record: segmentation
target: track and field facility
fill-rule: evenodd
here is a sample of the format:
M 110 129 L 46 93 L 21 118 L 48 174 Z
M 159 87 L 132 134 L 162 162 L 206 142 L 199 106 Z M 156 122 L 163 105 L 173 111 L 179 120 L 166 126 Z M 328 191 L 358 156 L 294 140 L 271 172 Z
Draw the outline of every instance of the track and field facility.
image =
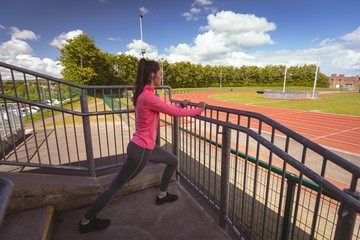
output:
M 252 104 L 237 103 L 221 100 L 217 100 L 211 97 L 212 95 L 227 94 L 223 92 L 216 92 L 198 92 L 174 94 L 173 99 L 187 99 L 196 102 L 204 101 L 211 105 L 243 110 L 260 113 L 272 119 L 297 132 L 307 138 L 331 150 L 336 150 L 337 152 L 348 153 L 358 157 L 358 164 L 360 164 L 360 117 L 347 115 L 324 113 L 312 111 L 297 110 L 271 107 L 259 106 Z M 241 94 L 246 92 L 244 91 L 239 91 L 237 92 L 230 92 Z M 255 91 L 251 91 L 255 94 Z

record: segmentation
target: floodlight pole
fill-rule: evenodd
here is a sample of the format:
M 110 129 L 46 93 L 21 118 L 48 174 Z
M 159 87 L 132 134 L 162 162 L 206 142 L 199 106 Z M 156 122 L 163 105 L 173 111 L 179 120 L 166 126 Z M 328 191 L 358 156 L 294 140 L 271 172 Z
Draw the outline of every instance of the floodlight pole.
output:
M 141 42 L 141 53 L 143 58 L 144 58 L 145 50 L 143 46 L 143 39 L 142 24 L 142 19 L 144 15 L 144 12 L 141 11 L 139 15 L 140 25 Z
M 162 77 L 162 82 L 161 84 L 163 87 L 164 83 L 164 70 L 163 66 L 164 58 L 161 58 L 161 63 Z
M 285 65 L 284 81 L 283 86 L 283 93 L 285 93 L 286 80 L 287 74 L 287 66 Z
M 317 59 L 316 68 L 314 82 L 314 84 L 312 94 L 312 99 L 316 98 L 315 97 L 315 91 L 317 82 L 318 74 L 318 61 Z

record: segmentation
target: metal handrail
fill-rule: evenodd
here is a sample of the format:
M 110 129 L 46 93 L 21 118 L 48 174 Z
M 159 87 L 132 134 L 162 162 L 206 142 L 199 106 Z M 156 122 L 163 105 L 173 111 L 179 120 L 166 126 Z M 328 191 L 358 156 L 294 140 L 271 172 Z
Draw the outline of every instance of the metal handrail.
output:
M 339 165 L 346 170 L 352 173 L 356 178 L 360 178 L 360 167 L 336 154 L 331 151 L 308 139 L 304 137 L 300 134 L 279 123 L 272 119 L 260 113 L 241 110 L 211 105 L 207 105 L 206 109 L 212 110 L 219 111 L 223 112 L 227 114 L 235 114 L 240 116 L 244 116 L 256 119 L 267 124 L 272 127 L 281 132 L 284 133 L 291 138 L 302 144 L 308 148 L 320 154 L 325 157 L 329 160 L 338 165 Z M 180 103 L 180 101 L 171 99 L 172 102 L 176 103 Z M 197 106 L 193 103 L 190 103 L 191 106 Z
M 0 94 L 0 99 L 4 99 L 20 103 L 27 104 L 31 104 L 29 105 L 40 107 L 44 109 L 54 110 L 60 112 L 78 116 L 96 116 L 110 114 L 114 114 L 131 113 L 136 111 L 134 109 L 118 110 L 106 111 L 88 112 L 84 112 L 66 109 L 67 108 L 61 108 L 61 107 L 44 104 L 32 101 L 3 94 Z
M 360 202 L 354 198 L 346 194 L 331 183 L 327 180 L 319 175 L 314 171 L 307 167 L 287 153 L 283 151 L 275 145 L 269 141 L 248 128 L 230 123 L 231 122 L 226 122 L 212 119 L 207 117 L 199 116 L 198 119 L 208 122 L 216 124 L 220 126 L 225 127 L 245 133 L 253 138 L 284 160 L 303 174 L 308 177 L 320 186 L 324 187 L 333 197 L 344 203 L 349 204 L 356 212 L 360 213 Z M 353 169 L 359 168 L 358 166 L 354 165 L 356 167 Z

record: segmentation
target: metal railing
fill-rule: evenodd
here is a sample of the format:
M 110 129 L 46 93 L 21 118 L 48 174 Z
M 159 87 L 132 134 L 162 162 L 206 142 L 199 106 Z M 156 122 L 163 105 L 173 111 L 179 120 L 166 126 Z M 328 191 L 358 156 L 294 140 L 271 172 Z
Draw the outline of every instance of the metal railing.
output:
M 206 200 L 215 208 L 219 210 L 221 226 L 229 225 L 240 238 L 253 239 L 357 239 L 359 235 L 359 221 L 355 218 L 359 212 L 359 195 L 357 191 L 357 180 L 359 176 L 359 167 L 280 124 L 260 114 L 256 113 L 213 106 L 209 106 L 205 115 L 191 121 L 184 119 L 179 124 L 181 129 L 179 146 L 180 170 L 181 176 L 191 183 Z M 348 176 L 337 181 L 332 180 L 338 174 Z M 347 188 L 344 192 L 339 186 Z
M 193 186 L 219 213 L 219 224 L 224 228 L 229 227 L 239 238 L 252 239 L 338 239 L 359 239 L 360 233 L 358 214 L 360 210 L 357 187 L 360 172 L 359 167 L 280 124 L 260 114 L 209 105 L 205 113 L 196 117 L 174 118 L 162 114 L 157 143 L 179 156 L 179 175 Z M 99 171 L 121 165 L 126 155 L 126 147 L 134 131 L 134 111 L 130 101 L 132 86 L 83 86 L 0 62 L 0 98 L 4 107 L 4 112 L 8 113 L 11 104 L 22 110 L 30 109 L 20 116 L 20 131 L 24 134 L 11 134 L 6 141 L 2 141 L 0 164 L 9 168 L 13 171 L 20 166 L 22 171 L 40 171 L 44 169 L 55 172 L 72 170 L 74 174 L 96 176 Z M 160 97 L 173 104 L 179 102 L 171 97 L 171 88 L 166 86 L 156 90 Z
M 9 116 L 10 106 L 20 109 L 19 119 L 20 126 L 17 134 L 8 134 L 7 139 L 1 142 L 0 149 L 0 164 L 17 167 L 21 166 L 25 169 L 35 169 L 74 170 L 80 174 L 95 176 L 96 171 L 121 165 L 124 159 L 126 146 L 133 133 L 134 127 L 134 112 L 128 92 L 132 92 L 133 86 L 83 86 L 0 62 L 0 97 L 4 115 Z M 10 118 L 3 119 L 3 123 L 11 127 L 8 132 L 14 132 L 10 123 Z

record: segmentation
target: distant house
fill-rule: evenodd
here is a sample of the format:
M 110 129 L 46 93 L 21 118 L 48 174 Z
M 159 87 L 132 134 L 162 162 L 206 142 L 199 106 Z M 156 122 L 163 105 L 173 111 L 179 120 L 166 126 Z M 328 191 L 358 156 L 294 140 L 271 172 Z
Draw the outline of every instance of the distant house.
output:
M 331 74 L 330 78 L 329 76 L 330 87 L 335 88 L 351 90 L 356 90 L 360 85 L 359 75 L 348 77 L 347 77 L 343 74 L 338 74 L 340 75 L 335 74 Z

